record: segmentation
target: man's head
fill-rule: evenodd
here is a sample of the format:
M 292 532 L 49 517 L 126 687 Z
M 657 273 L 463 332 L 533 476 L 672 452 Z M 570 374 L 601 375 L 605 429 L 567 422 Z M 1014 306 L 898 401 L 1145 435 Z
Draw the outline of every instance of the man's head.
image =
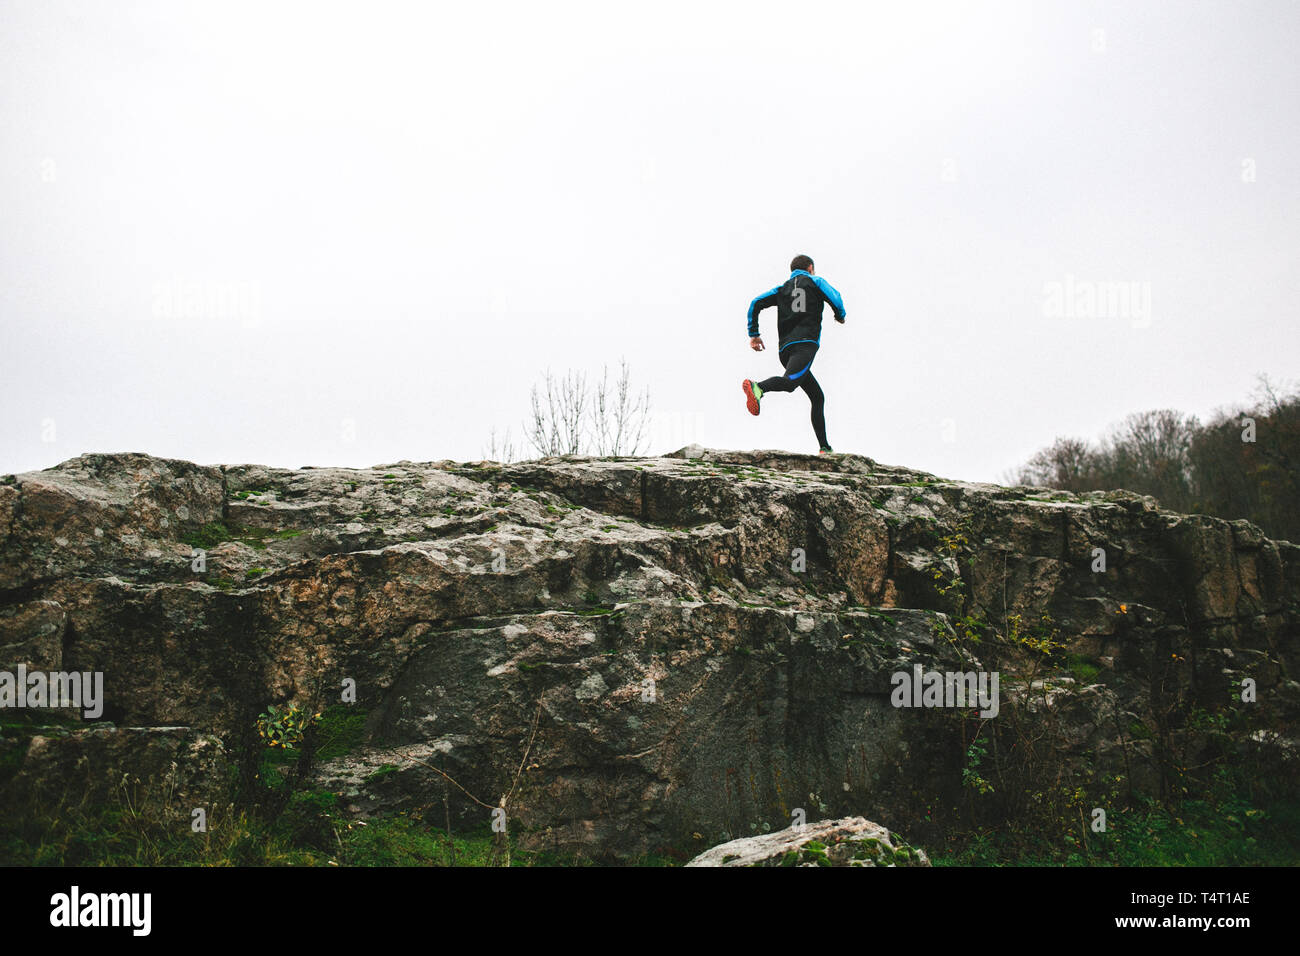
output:
M 791 271 L 802 270 L 814 275 L 814 264 L 812 259 L 805 255 L 797 255 L 791 262 Z

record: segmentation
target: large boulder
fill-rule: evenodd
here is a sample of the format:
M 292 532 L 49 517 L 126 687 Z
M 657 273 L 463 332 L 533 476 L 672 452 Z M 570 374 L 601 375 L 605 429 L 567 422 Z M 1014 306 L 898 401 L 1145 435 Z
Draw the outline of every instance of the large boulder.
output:
M 858 457 L 695 449 L 644 459 L 553 458 L 521 463 L 404 461 L 366 469 L 205 466 L 138 454 L 86 455 L 38 472 L 0 477 L 0 666 L 103 673 L 105 721 L 123 729 L 35 745 L 0 722 L 0 778 L 20 776 L 24 790 L 65 754 L 106 774 L 156 776 L 181 724 L 187 741 L 215 737 L 229 760 L 249 762 L 257 716 L 271 703 L 354 708 L 362 730 L 350 752 L 321 759 L 309 784 L 336 792 L 355 815 L 436 806 L 468 826 L 503 808 L 519 845 L 619 857 L 671 847 L 685 860 L 706 846 L 786 824 L 797 810 L 820 820 L 865 815 L 916 833 L 927 808 L 947 808 L 962 797 L 973 709 L 899 708 L 891 698 L 893 675 L 914 669 L 969 673 L 1005 669 L 1002 708 L 980 737 L 992 740 L 1003 725 L 1031 737 L 1050 719 L 1061 780 L 1122 773 L 1133 792 L 1161 795 L 1172 769 L 1155 744 L 1179 746 L 1179 766 L 1211 765 L 1223 755 L 1182 723 L 1196 709 L 1231 719 L 1241 740 L 1256 743 L 1264 775 L 1294 750 L 1300 716 L 1299 550 L 1242 522 L 1174 515 L 1129 492 L 1079 494 L 955 481 Z M 208 747 L 185 786 L 203 793 Z M 1021 754 L 1010 733 L 1000 754 Z M 213 770 L 212 792 L 231 775 Z
M 780 866 L 930 866 L 930 861 L 924 851 L 908 845 L 884 827 L 860 817 L 848 817 L 838 820 L 827 820 L 796 826 L 776 832 L 738 839 L 716 846 L 694 858 L 686 865 L 697 867 L 722 866 L 753 867 Z

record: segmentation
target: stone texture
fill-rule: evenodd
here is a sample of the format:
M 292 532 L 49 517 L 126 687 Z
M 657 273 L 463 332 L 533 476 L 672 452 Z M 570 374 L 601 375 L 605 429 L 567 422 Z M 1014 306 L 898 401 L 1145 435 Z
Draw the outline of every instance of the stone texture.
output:
M 356 814 L 448 804 L 457 821 L 479 824 L 502 803 L 523 845 L 633 854 L 666 846 L 699 848 L 783 824 L 800 808 L 811 818 L 864 814 L 900 827 L 959 788 L 962 753 L 939 714 L 890 706 L 890 674 L 913 667 L 979 671 L 985 648 L 964 638 L 966 616 L 1002 627 L 1017 614 L 1027 628 L 1048 615 L 1066 647 L 1097 670 L 1089 682 L 1003 688 L 1004 707 L 1053 707 L 1066 725 L 1066 757 L 1122 768 L 1140 789 L 1159 786 L 1150 743 L 1127 732 L 1177 704 L 1227 707 L 1244 677 L 1256 679 L 1270 753 L 1294 755 L 1300 549 L 1243 523 L 1165 513 L 1150 499 L 1120 491 L 1082 495 L 945 480 L 855 456 L 691 449 L 654 459 L 545 459 L 515 464 L 404 461 L 368 469 L 205 466 L 136 454 L 82 456 L 49 469 L 0 478 L 0 670 L 21 663 L 105 673 L 105 723 L 75 746 L 130 774 L 137 749 L 112 742 L 129 728 L 186 727 L 187 740 L 214 737 L 232 757 L 265 705 L 296 700 L 316 710 L 338 701 L 344 680 L 356 681 L 357 705 L 368 713 L 363 747 L 317 768 L 315 784 L 344 794 Z M 22 780 L 33 781 L 49 766 L 33 737 Z M 194 571 L 195 546 L 203 540 L 207 570 Z M 1106 550 L 1106 571 L 1092 572 L 1094 548 Z

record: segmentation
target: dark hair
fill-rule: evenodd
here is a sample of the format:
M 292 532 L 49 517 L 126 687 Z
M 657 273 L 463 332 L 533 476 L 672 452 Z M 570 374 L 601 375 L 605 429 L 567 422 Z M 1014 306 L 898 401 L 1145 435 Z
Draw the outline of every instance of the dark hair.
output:
M 790 265 L 791 271 L 802 270 L 806 271 L 813 267 L 814 263 L 812 259 L 806 255 L 798 255 L 793 258 Z

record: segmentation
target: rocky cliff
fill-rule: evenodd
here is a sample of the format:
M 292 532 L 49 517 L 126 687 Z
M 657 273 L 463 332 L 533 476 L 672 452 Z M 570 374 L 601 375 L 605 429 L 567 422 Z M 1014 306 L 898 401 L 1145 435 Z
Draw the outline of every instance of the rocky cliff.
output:
M 793 818 L 868 816 L 914 839 L 958 801 L 994 794 L 1012 814 L 1055 786 L 1078 787 L 1091 803 L 1186 787 L 1193 768 L 1222 754 L 1225 738 L 1279 772 L 1292 768 L 1298 704 L 1300 546 L 1267 539 L 1251 524 L 1163 512 L 1154 501 L 1124 492 L 1083 495 L 952 481 L 858 457 L 689 449 L 654 459 L 550 459 L 514 464 L 405 461 L 370 469 L 207 466 L 137 454 L 88 454 L 46 470 L 0 478 L 0 671 L 103 674 L 102 714 L 90 721 L 79 708 L 7 725 L 0 751 L 0 799 L 9 811 L 57 794 L 103 800 L 125 776 L 173 795 L 177 809 L 221 805 L 257 772 L 259 715 L 271 704 L 365 716 L 351 751 L 304 764 L 302 785 L 338 793 L 352 815 L 438 806 L 459 824 L 482 825 L 497 811 L 520 844 L 621 855 L 669 847 L 691 856 L 714 843 L 787 827 Z M 922 672 L 1001 676 L 998 706 L 896 706 L 899 677 Z

